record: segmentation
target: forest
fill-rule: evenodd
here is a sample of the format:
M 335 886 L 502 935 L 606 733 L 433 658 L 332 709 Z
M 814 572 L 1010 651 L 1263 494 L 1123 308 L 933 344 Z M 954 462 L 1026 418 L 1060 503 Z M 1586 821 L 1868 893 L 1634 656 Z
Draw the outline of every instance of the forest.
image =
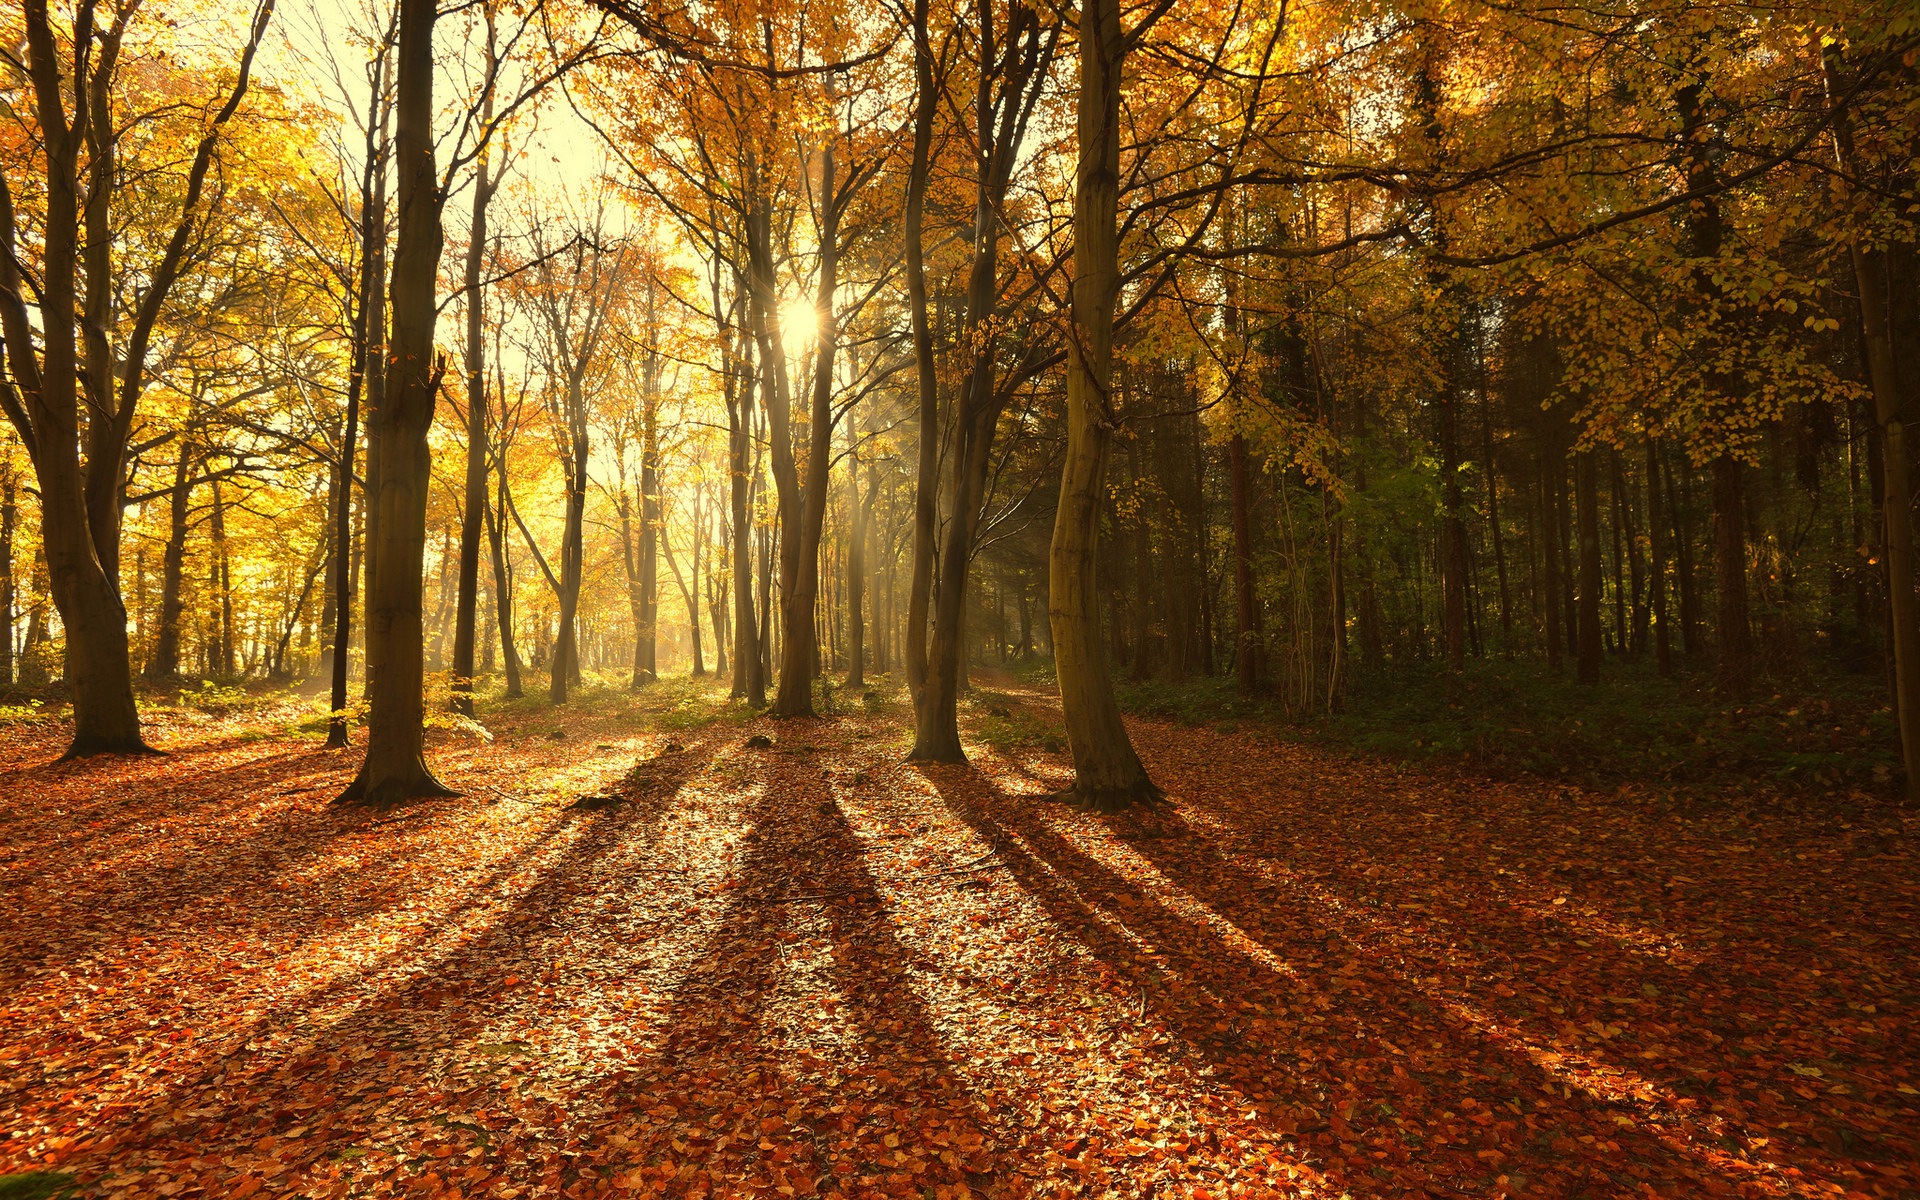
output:
M 22 0 L 0 12 L 0 884 L 0 1200 L 160 1196 L 1185 1197 L 1920 1196 L 1919 618 L 1909 417 L 1920 412 L 1920 16 L 1906 0 L 700 0 Z

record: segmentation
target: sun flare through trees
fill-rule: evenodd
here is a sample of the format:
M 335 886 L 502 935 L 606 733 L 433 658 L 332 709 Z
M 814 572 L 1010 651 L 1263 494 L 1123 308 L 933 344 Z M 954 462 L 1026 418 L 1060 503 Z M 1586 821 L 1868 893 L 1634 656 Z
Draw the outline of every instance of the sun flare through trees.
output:
M 1914 810 L 1920 799 L 1920 609 L 1913 534 L 1920 380 L 1920 19 L 1905 0 L 1285 0 L 706 0 L 22 0 L 0 11 L 0 884 L 0 1196 L 1604 1196 L 1899 1197 L 1920 1194 Z

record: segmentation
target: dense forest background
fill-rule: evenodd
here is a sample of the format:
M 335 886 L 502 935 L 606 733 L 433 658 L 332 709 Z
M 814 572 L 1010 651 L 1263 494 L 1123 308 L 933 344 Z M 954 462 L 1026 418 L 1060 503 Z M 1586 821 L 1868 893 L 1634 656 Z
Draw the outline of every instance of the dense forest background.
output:
M 8 433 L 0 447 L 0 680 L 19 701 L 73 694 L 77 751 L 139 744 L 133 696 L 270 684 L 322 689 L 336 740 L 372 705 L 366 637 L 419 621 L 413 677 L 413 708 L 472 712 L 472 697 L 714 674 L 744 700 L 806 714 L 821 684 L 905 680 L 916 700 L 917 756 L 958 757 L 953 705 L 970 668 L 1047 672 L 1061 627 L 1063 532 L 1085 512 L 1093 624 L 1073 637 L 1130 704 L 1211 716 L 1258 711 L 1533 763 L 1521 721 L 1599 684 L 1615 739 L 1747 738 L 1770 768 L 1811 783 L 1890 787 L 1918 685 L 1906 420 L 1920 403 L 1920 288 L 1916 284 L 1917 23 L 1901 4 L 1344 3 L 1145 5 L 718 3 L 694 12 L 634 4 L 314 5 L 118 4 L 52 11 L 36 0 L 6 15 L 0 158 L 8 214 L 0 264 Z M 1101 735 L 1076 726 L 1078 674 L 1061 670 L 1075 760 Z M 389 549 L 415 596 L 375 594 Z M 1597 731 L 1575 753 L 1617 748 Z

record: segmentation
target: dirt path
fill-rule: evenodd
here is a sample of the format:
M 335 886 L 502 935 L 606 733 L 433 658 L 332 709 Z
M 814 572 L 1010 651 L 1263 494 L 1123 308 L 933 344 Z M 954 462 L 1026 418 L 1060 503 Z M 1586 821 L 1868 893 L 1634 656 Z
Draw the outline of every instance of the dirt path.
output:
M 1231 733 L 1138 724 L 1141 752 L 1176 802 L 1168 813 L 1101 819 L 1035 800 L 1062 780 L 1058 753 L 981 750 L 973 767 L 908 768 L 898 713 L 798 722 L 726 723 L 668 733 L 594 715 L 528 718 L 494 744 L 444 739 L 434 755 L 467 796 L 382 816 L 327 807 L 353 761 L 300 740 L 199 729 L 168 759 L 48 767 L 58 732 L 18 726 L 1 738 L 0 1121 L 0 1171 L 68 1171 L 101 1196 L 915 1195 L 1320 1196 L 1913 1196 L 1920 1094 L 1913 828 L 1896 814 L 1668 810 L 1641 800 L 1414 774 Z M 612 789 L 624 802 L 587 813 L 555 801 Z M 1014 719 L 1046 720 L 1043 697 L 1014 693 Z

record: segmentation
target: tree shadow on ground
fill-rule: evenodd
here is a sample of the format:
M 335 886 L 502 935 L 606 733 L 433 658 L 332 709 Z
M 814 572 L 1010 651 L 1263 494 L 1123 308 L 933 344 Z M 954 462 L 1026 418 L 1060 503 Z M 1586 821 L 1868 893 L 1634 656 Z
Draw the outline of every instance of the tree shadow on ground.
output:
M 748 825 L 723 917 L 674 991 L 656 1051 L 599 1090 L 603 1128 L 620 1130 L 626 1145 L 600 1148 L 609 1172 L 632 1171 L 673 1195 L 964 1194 L 966 1189 L 991 1189 L 1003 1168 L 1001 1135 L 950 1059 L 914 981 L 922 966 L 899 939 L 866 857 L 867 847 L 805 761 L 768 755 L 765 785 L 745 814 Z
M 1888 994 L 1889 947 L 1902 937 L 1900 906 L 1884 902 L 1906 890 L 1853 863 L 1846 881 L 1790 861 L 1721 876 L 1695 845 L 1683 863 L 1680 828 L 1622 802 L 1601 813 L 1546 796 L 1499 793 L 1499 804 L 1460 803 L 1435 812 L 1430 799 L 1352 788 L 1342 803 L 1278 811 L 1271 799 L 1294 794 L 1284 780 L 1263 778 L 1241 763 L 1232 779 L 1192 787 L 1158 837 L 1142 836 L 1138 825 L 1116 827 L 1135 854 L 1265 946 L 1283 946 L 1303 918 L 1422 985 L 1434 1001 L 1474 1012 L 1508 1041 L 1554 1057 L 1561 1081 L 1651 1095 L 1641 1111 L 1685 1108 L 1694 1129 L 1727 1143 L 1763 1139 L 1767 1157 L 1829 1179 L 1853 1179 L 1872 1165 L 1912 1163 L 1917 1145 L 1886 1119 L 1886 1106 L 1902 1104 L 1880 1072 L 1920 1055 L 1910 1028 L 1861 1023 Z M 1548 867 L 1550 880 L 1525 882 L 1512 867 Z
M 1205 850 L 1183 850 L 1172 874 L 1156 861 L 1170 858 L 1151 837 L 1117 838 L 1113 823 L 1008 793 L 974 770 L 935 768 L 924 771 L 950 809 L 1002 855 L 1014 880 L 1041 905 L 1059 935 L 1079 941 L 1141 997 L 1172 1039 L 1165 1051 L 1193 1072 L 1198 1086 L 1227 1092 L 1222 1102 L 1244 1103 L 1286 1150 L 1271 1168 L 1298 1167 L 1356 1195 L 1491 1194 L 1502 1189 L 1566 1198 L 1620 1195 L 1647 1186 L 1683 1194 L 1774 1194 L 1800 1164 L 1737 1156 L 1700 1105 L 1686 1097 L 1661 1097 L 1653 1104 L 1623 1088 L 1611 1095 L 1573 1082 L 1556 1061 L 1514 1036 L 1504 1024 L 1450 1003 L 1403 960 L 1380 955 L 1329 916 L 1321 899 L 1284 883 L 1229 905 L 1222 898 L 1236 887 L 1250 891 L 1243 868 Z
M 447 823 L 471 822 L 491 806 L 474 801 L 440 803 L 387 819 L 324 810 L 297 847 L 310 858 L 330 840 L 356 831 L 376 840 L 361 854 L 351 902 L 332 901 L 314 911 L 335 927 L 375 913 L 391 925 L 373 955 L 357 962 L 320 962 L 314 983 L 281 981 L 256 971 L 239 979 L 272 997 L 234 1023 L 238 997 L 217 980 L 193 1024 L 194 1041 L 174 1046 L 156 1060 L 159 1069 L 130 1076 L 107 1061 L 92 1096 L 75 1095 L 73 1077 L 18 1081 L 9 1105 L 58 1124 L 58 1109 L 84 1103 L 87 1127 L 110 1136 L 108 1155 L 116 1168 L 154 1166 L 187 1145 L 241 1150 L 206 1160 L 202 1187 L 221 1195 L 246 1174 L 246 1145 L 299 1130 L 299 1148 L 273 1172 L 309 1169 L 320 1156 L 381 1126 L 372 1114 L 413 1057 L 423 1080 L 448 1069 L 446 1054 L 532 996 L 549 963 L 548 926 L 572 909 L 583 882 L 609 853 L 643 857 L 685 782 L 711 761 L 711 749 L 694 744 L 658 770 L 631 803 L 597 814 L 554 812 L 504 854 L 475 856 L 475 865 L 447 879 L 418 871 Z M 190 909 L 158 913 L 146 941 L 197 937 Z M 64 1165 L 91 1173 L 107 1165 L 82 1147 Z M 254 905 L 284 924 L 285 895 L 275 895 L 271 904 Z M 169 1005 L 133 997 L 141 1011 L 165 1012 Z M 409 894 L 409 884 L 424 880 L 432 890 Z M 489 1070 L 504 1064 L 483 1054 L 478 1059 Z M 433 1113 L 443 1116 L 449 1103 L 440 1095 Z M 268 968 L 285 969 L 269 952 Z

